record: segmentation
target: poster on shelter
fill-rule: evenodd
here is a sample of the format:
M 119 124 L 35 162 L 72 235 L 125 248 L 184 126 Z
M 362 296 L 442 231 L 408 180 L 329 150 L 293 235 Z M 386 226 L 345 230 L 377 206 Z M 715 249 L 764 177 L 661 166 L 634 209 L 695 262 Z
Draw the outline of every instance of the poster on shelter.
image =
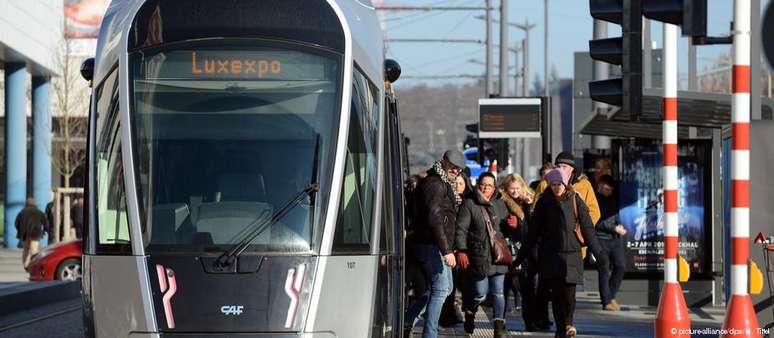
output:
M 108 6 L 109 0 L 64 0 L 65 32 L 65 38 L 70 39 L 94 39 L 98 38 L 101 22 Z
M 619 192 L 620 218 L 627 231 L 624 239 L 627 258 L 627 272 L 663 272 L 663 245 L 664 227 L 662 177 L 662 147 L 660 141 L 651 140 L 621 141 L 617 146 L 619 163 Z M 678 208 L 679 254 L 688 261 L 692 273 L 700 274 L 704 273 L 706 256 L 705 245 L 706 236 L 705 197 L 705 168 L 709 165 L 708 148 L 704 142 L 686 142 L 680 144 L 678 150 L 679 175 Z

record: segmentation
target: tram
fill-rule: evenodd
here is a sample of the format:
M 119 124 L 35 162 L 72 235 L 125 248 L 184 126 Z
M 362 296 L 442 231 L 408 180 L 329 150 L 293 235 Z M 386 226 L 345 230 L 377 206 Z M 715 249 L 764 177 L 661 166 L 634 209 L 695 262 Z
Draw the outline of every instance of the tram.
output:
M 250 337 L 396 337 L 402 336 L 403 290 L 403 182 L 406 163 L 395 98 L 389 85 L 399 77 L 399 65 L 384 58 L 382 33 L 371 0 L 113 0 L 102 23 L 95 59 L 86 61 L 80 71 L 93 86 L 89 123 L 86 228 L 84 232 L 82 281 L 86 334 L 93 337 L 216 337 L 236 335 Z

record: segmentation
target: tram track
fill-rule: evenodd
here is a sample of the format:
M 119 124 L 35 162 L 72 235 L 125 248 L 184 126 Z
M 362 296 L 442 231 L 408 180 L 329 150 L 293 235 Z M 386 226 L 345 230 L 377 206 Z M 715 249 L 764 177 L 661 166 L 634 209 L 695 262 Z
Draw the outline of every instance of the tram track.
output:
M 52 318 L 67 314 L 73 312 L 81 310 L 83 306 L 79 305 L 69 307 L 42 315 L 34 317 L 35 318 L 25 320 L 2 326 L 0 326 L 0 333 L 2 333 L 10 330 L 29 325 L 46 320 Z

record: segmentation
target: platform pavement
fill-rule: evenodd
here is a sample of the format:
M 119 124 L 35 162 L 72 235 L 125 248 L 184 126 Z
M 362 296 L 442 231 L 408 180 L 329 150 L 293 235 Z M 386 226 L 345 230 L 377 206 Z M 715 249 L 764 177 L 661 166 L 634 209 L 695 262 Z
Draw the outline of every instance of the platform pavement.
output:
M 28 279 L 28 275 L 22 266 L 21 256 L 23 252 L 19 249 L 12 249 L 0 248 L 0 283 L 17 282 L 26 282 Z
M 650 306 L 622 305 L 621 311 L 615 312 L 603 311 L 599 303 L 598 294 L 593 292 L 579 292 L 576 297 L 575 325 L 578 331 L 577 337 L 655 337 L 653 324 L 656 314 L 657 308 Z M 439 337 L 493 337 L 493 326 L 491 322 L 491 308 L 481 308 L 476 315 L 476 329 L 472 335 L 466 335 L 461 324 L 447 328 L 440 328 Z M 696 330 L 721 328 L 724 317 L 725 309 L 720 307 L 703 307 L 705 308 L 689 309 L 692 325 L 692 329 Z M 520 337 L 553 337 L 555 332 L 525 332 L 520 310 L 516 312 L 511 311 L 506 314 L 506 326 L 509 331 L 509 336 Z M 412 337 L 421 337 L 421 322 L 414 329 Z M 714 335 L 693 335 L 697 337 L 711 337 Z

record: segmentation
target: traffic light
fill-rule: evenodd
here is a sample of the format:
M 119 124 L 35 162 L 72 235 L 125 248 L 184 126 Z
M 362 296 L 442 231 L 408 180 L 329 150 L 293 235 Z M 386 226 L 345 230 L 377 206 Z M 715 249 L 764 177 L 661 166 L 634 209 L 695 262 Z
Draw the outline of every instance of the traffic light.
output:
M 707 0 L 642 0 L 642 14 L 646 17 L 655 20 L 681 26 L 682 30 L 682 35 L 686 37 L 703 38 L 707 36 Z
M 641 0 L 590 0 L 590 11 L 593 18 L 621 25 L 622 29 L 622 37 L 599 39 L 589 41 L 590 56 L 596 60 L 621 66 L 622 78 L 593 81 L 589 82 L 589 93 L 592 100 L 622 107 L 622 111 L 629 114 L 633 119 L 637 119 L 641 111 L 642 83 L 642 33 Z

